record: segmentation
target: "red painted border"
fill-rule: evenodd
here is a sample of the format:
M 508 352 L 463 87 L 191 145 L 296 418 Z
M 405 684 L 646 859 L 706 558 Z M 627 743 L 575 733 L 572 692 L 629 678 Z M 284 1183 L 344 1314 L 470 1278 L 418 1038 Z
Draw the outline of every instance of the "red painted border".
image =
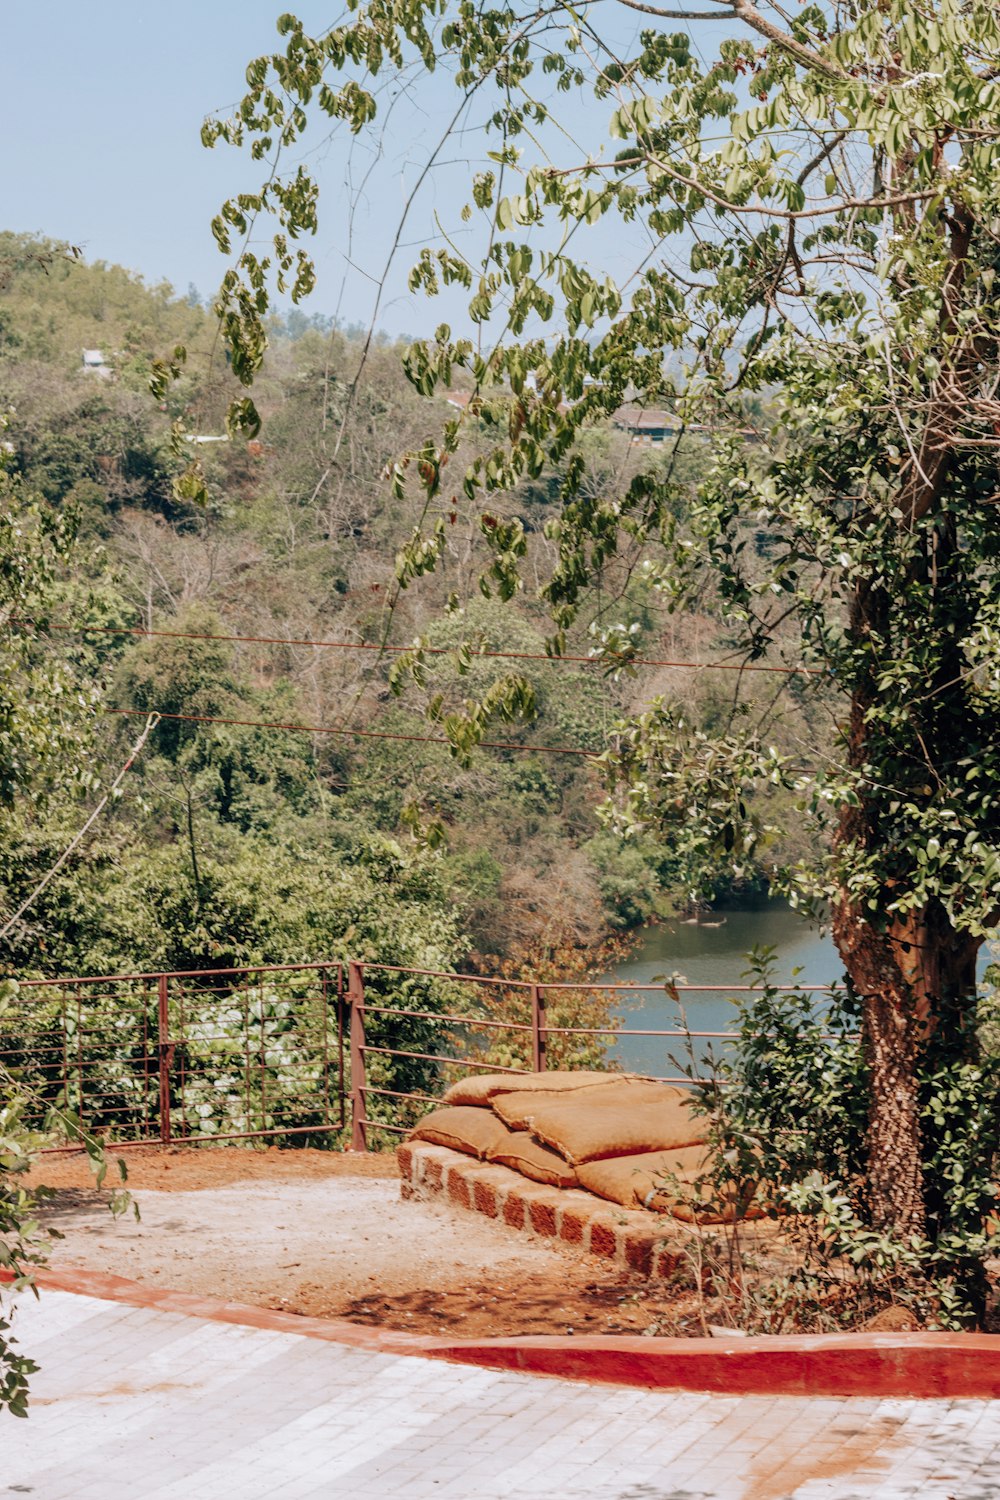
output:
M 149 1308 L 222 1323 L 297 1334 L 374 1352 L 423 1353 L 426 1344 L 438 1342 L 400 1331 L 370 1328 L 344 1320 L 302 1316 L 268 1308 L 177 1291 L 82 1267 L 47 1267 L 36 1272 L 32 1279 L 40 1289 L 58 1290 L 142 1308 Z M 0 1282 L 15 1279 L 10 1271 L 0 1266 Z
M 978 1334 L 924 1333 L 670 1339 L 629 1336 L 544 1336 L 481 1340 L 450 1340 L 368 1328 L 343 1320 L 307 1317 L 155 1287 L 86 1268 L 43 1269 L 36 1277 L 39 1286 L 219 1322 L 291 1333 L 374 1352 L 427 1357 L 488 1368 L 580 1381 L 657 1389 L 742 1394 L 988 1399 L 1000 1396 L 1000 1337 Z M 12 1281 L 10 1272 L 0 1269 L 0 1280 Z
M 1000 1337 L 973 1334 L 860 1334 L 743 1338 L 543 1337 L 438 1343 L 429 1354 L 479 1366 L 586 1381 L 667 1390 L 684 1390 L 742 1395 L 750 1394 L 924 1398 L 940 1397 L 989 1399 L 1000 1396 Z

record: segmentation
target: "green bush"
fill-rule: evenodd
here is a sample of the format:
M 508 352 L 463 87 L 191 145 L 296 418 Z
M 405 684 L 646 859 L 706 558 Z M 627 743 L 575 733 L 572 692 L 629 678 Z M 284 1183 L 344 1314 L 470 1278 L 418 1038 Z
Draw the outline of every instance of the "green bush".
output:
M 868 1075 L 856 999 L 840 989 L 822 1001 L 797 986 L 779 987 L 773 979 L 774 951 L 760 948 L 752 956 L 749 978 L 761 991 L 740 1001 L 739 1041 L 733 1053 L 720 1061 L 714 1081 L 703 1089 L 702 1102 L 712 1116 L 713 1139 L 718 1151 L 717 1190 L 760 1181 L 772 1217 L 782 1218 L 798 1261 L 793 1272 L 758 1281 L 754 1305 L 746 1314 L 762 1328 L 854 1326 L 889 1303 L 904 1305 L 929 1326 L 958 1327 L 980 1324 L 990 1315 L 986 1263 L 991 1253 L 989 1226 L 997 1201 L 997 1161 L 1000 1150 L 1000 1055 L 970 1046 L 968 1037 L 991 1007 L 987 997 L 961 1018 L 948 1017 L 929 1038 L 920 1068 L 920 1107 L 927 1181 L 936 1187 L 929 1200 L 926 1239 L 898 1239 L 877 1225 L 867 1196 L 866 1137 L 869 1104 Z M 965 1032 L 961 1057 L 955 1039 Z

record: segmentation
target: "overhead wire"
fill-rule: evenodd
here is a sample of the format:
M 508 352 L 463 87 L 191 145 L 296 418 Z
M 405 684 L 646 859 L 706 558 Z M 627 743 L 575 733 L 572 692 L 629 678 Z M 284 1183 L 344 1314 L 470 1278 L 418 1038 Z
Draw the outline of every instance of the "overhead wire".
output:
M 220 633 L 216 634 L 121 626 L 93 625 L 72 625 L 49 622 L 43 623 L 15 618 L 7 622 L 14 627 L 82 635 L 94 632 L 98 633 L 194 641 L 303 647 L 329 650 L 366 651 L 399 654 L 417 651 L 427 655 L 442 656 L 453 655 L 460 648 L 423 646 L 418 643 L 403 645 L 337 640 L 326 640 Z M 724 671 L 816 676 L 826 675 L 825 668 L 802 665 L 791 666 L 767 663 L 711 662 L 631 656 L 622 653 L 621 666 L 640 666 L 697 671 Z M 480 649 L 470 646 L 474 658 L 535 661 L 556 665 L 561 663 L 603 667 L 615 666 L 613 652 L 608 658 L 570 653 L 555 655 L 539 652 Z
M 157 709 L 153 711 L 158 720 L 213 724 L 283 730 L 313 734 L 323 734 L 370 739 L 436 744 L 452 747 L 454 743 L 446 736 L 427 736 L 398 732 L 366 730 L 348 727 L 315 725 L 294 722 L 253 720 L 224 716 L 174 713 Z M 569 755 L 595 760 L 602 753 L 582 748 L 481 740 L 473 748 L 486 748 L 510 751 Z M 111 716 L 140 717 L 148 713 L 147 709 L 125 707 L 121 708 L 105 708 L 100 711 Z

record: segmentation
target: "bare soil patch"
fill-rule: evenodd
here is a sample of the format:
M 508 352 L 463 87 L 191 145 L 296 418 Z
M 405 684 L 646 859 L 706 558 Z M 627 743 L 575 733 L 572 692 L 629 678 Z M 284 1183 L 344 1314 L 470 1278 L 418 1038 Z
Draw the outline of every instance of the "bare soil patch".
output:
M 395 1152 L 369 1153 L 334 1152 L 308 1148 L 289 1150 L 275 1148 L 222 1146 L 218 1147 L 145 1147 L 122 1152 L 128 1171 L 128 1189 L 169 1192 L 200 1191 L 245 1181 L 295 1180 L 337 1177 L 399 1179 Z M 28 1185 L 80 1189 L 93 1188 L 95 1178 L 83 1153 L 46 1155 L 39 1160 L 26 1179 Z M 107 1181 L 118 1174 L 111 1167 Z
M 693 1293 L 644 1279 L 561 1245 L 526 1238 L 492 1221 L 439 1203 L 401 1202 L 394 1156 L 221 1148 L 129 1152 L 129 1181 L 142 1217 L 113 1220 L 80 1157 L 46 1157 L 32 1177 L 57 1190 L 44 1218 L 65 1237 L 54 1245 L 53 1264 L 83 1266 L 178 1290 L 255 1304 L 304 1315 L 342 1317 L 364 1325 L 467 1337 L 552 1333 L 702 1332 Z

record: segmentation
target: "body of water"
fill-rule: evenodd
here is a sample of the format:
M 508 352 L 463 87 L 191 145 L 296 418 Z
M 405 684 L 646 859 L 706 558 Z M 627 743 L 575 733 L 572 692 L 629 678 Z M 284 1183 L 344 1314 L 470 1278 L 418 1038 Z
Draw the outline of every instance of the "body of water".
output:
M 693 1031 L 731 1031 L 736 1024 L 736 1007 L 725 989 L 749 982 L 743 976 L 752 947 L 769 946 L 776 950 L 775 975 L 779 982 L 790 982 L 796 969 L 799 984 L 830 985 L 842 980 L 843 968 L 829 933 L 823 934 L 788 906 L 777 903 L 755 910 L 743 909 L 714 913 L 698 925 L 676 921 L 647 929 L 636 949 L 603 979 L 607 984 L 651 984 L 655 975 L 676 975 L 678 984 L 721 986 L 718 991 L 681 997 L 688 1027 Z M 609 1055 L 624 1067 L 661 1076 L 678 1072 L 671 1059 L 683 1056 L 683 1040 L 639 1036 L 619 1038 Z M 620 995 L 617 1010 L 626 1027 L 676 1029 L 683 1024 L 677 1004 L 661 988 Z M 985 945 L 980 955 L 980 973 L 997 957 L 995 946 Z M 724 1041 L 710 1044 L 717 1053 L 725 1047 Z M 708 1045 L 698 1042 L 698 1055 L 703 1056 Z

